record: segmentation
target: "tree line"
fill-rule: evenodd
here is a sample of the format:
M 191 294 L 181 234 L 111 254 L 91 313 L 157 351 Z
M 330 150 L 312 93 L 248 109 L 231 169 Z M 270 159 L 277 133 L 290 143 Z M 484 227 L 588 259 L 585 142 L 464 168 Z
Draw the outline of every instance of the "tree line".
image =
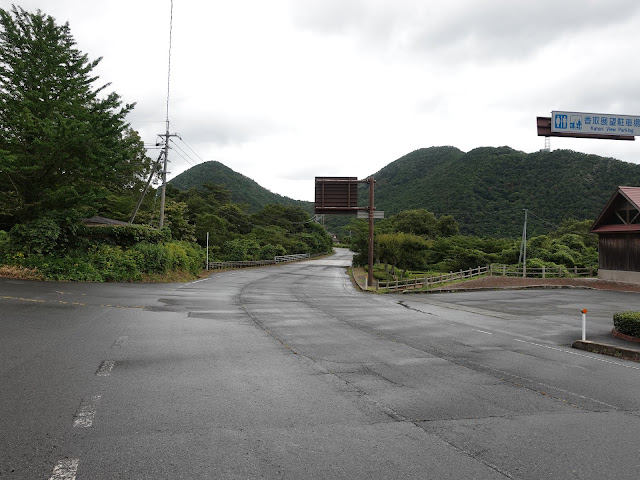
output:
M 514 265 L 524 260 L 521 254 L 523 247 L 520 239 L 460 235 L 459 225 L 452 216 L 437 217 L 426 209 L 406 210 L 376 223 L 374 227 L 374 255 L 376 263 L 384 265 L 392 276 L 402 275 L 407 271 L 440 273 L 463 270 L 494 263 Z M 596 235 L 588 232 L 593 221 L 565 220 L 546 235 L 536 235 L 526 240 L 526 260 L 528 268 L 546 268 L 571 267 L 598 268 L 598 240 Z M 356 253 L 354 260 L 355 265 L 366 266 L 368 257 L 368 223 L 364 220 L 354 220 L 342 229 L 342 237 Z
M 148 179 L 152 178 L 157 186 L 159 175 L 154 162 L 148 157 L 140 136 L 126 120 L 136 104 L 124 104 L 117 93 L 109 91 L 109 84 L 99 84 L 94 71 L 102 59 L 92 60 L 77 48 L 68 24 L 58 25 L 54 18 L 39 11 L 32 13 L 14 5 L 10 10 L 0 9 L 0 261 L 5 274 L 9 271 L 29 272 L 36 278 L 71 280 L 122 281 L 156 278 L 176 271 L 195 276 L 202 268 L 205 256 L 206 234 L 210 236 L 210 258 L 218 260 L 270 259 L 279 254 L 328 252 L 333 242 L 322 227 L 311 222 L 309 214 L 299 207 L 270 205 L 251 215 L 246 205 L 232 202 L 230 192 L 215 183 L 184 191 L 168 187 L 166 207 L 167 228 L 153 228 L 157 216 L 156 197 L 153 192 L 145 197 L 134 225 L 89 226 L 85 220 L 97 215 L 124 222 L 129 219 Z

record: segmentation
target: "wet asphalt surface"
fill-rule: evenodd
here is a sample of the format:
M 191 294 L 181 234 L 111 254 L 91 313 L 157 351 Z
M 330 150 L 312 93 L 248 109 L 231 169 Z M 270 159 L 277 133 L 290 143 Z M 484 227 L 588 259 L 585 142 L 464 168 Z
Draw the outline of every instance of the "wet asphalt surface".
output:
M 245 479 L 254 478 L 445 479 L 636 478 L 640 462 L 637 434 L 640 428 L 640 364 L 571 349 L 570 344 L 581 336 L 581 308 L 589 309 L 587 338 L 615 343 L 610 333 L 613 311 L 640 309 L 640 294 L 584 290 L 496 291 L 422 295 L 374 295 L 355 292 L 345 272 L 351 257 L 343 250 L 332 257 L 274 267 L 216 273 L 198 282 L 165 285 L 48 283 L 0 279 L 0 479 Z

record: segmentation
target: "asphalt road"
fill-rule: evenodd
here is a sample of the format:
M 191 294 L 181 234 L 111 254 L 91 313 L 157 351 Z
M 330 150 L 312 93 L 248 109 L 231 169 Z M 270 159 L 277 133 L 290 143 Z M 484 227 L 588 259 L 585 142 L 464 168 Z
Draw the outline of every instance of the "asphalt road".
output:
M 588 308 L 588 339 L 610 339 L 612 312 L 640 308 L 640 295 L 575 289 L 534 291 L 379 296 L 355 292 L 344 270 L 351 257 L 341 250 L 333 257 L 274 267 L 218 273 L 196 283 L 163 285 L 48 283 L 0 279 L 0 479 L 347 479 L 604 479 L 637 479 L 640 463 L 637 434 L 640 429 L 640 364 L 570 349 L 570 344 L 580 337 L 581 308 Z

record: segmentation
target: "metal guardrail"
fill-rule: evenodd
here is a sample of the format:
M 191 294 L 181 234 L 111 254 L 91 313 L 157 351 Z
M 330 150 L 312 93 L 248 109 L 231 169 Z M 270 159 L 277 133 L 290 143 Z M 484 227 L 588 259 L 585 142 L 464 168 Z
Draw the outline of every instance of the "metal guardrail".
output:
M 293 261 L 301 260 L 310 258 L 310 254 L 306 253 L 304 254 L 297 254 L 280 256 L 276 256 L 274 259 L 276 263 L 282 262 Z
M 274 257 L 274 259 L 253 261 L 237 261 L 215 262 L 209 262 L 208 266 L 210 270 L 216 270 L 231 269 L 255 267 L 271 265 L 287 262 L 297 261 L 310 258 L 310 254 L 306 253 L 304 254 L 299 254 L 279 256 Z

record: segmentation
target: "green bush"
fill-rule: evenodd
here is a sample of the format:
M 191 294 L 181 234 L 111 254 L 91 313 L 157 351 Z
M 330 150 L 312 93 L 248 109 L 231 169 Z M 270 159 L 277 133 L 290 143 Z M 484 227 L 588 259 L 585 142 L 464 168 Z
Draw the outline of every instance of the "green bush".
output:
M 78 236 L 88 239 L 92 244 L 101 243 L 126 247 L 132 246 L 138 243 L 159 243 L 166 242 L 171 240 L 171 232 L 167 227 L 159 230 L 145 225 L 99 226 L 88 226 L 84 225 L 78 228 Z
M 102 275 L 86 258 L 72 257 L 66 256 L 61 258 L 51 257 L 40 257 L 41 261 L 32 263 L 32 268 L 35 267 L 43 274 L 46 280 L 61 281 L 94 281 L 101 282 L 105 280 Z
M 9 232 L 12 243 L 28 254 L 49 254 L 55 251 L 58 246 L 58 239 L 61 233 L 61 227 L 51 218 L 44 217 L 31 221 L 15 225 Z
M 204 267 L 205 258 L 204 249 L 196 244 L 184 241 L 176 241 L 163 245 L 166 250 L 169 263 L 168 266 L 169 270 L 185 270 L 195 275 Z
M 141 272 L 162 274 L 167 273 L 170 268 L 170 260 L 166 246 L 161 244 L 147 243 L 140 243 L 131 248 L 140 255 L 136 257 L 138 261 L 138 267 Z
M 265 260 L 271 260 L 275 258 L 273 257 L 284 255 L 286 254 L 286 249 L 281 245 L 277 245 L 267 244 L 260 247 L 260 259 Z
M 613 314 L 613 321 L 615 329 L 620 333 L 636 337 L 640 337 L 640 312 L 634 311 L 627 311 L 623 312 L 618 312 Z
M 0 230 L 0 264 L 5 263 L 9 256 L 10 250 L 10 236 L 6 231 Z
M 105 281 L 113 281 L 117 282 L 128 281 L 137 281 L 141 279 L 141 273 L 138 267 L 142 253 L 131 250 L 125 250 L 119 246 L 100 245 L 94 248 L 90 253 L 91 261 L 95 268 L 100 271 Z

